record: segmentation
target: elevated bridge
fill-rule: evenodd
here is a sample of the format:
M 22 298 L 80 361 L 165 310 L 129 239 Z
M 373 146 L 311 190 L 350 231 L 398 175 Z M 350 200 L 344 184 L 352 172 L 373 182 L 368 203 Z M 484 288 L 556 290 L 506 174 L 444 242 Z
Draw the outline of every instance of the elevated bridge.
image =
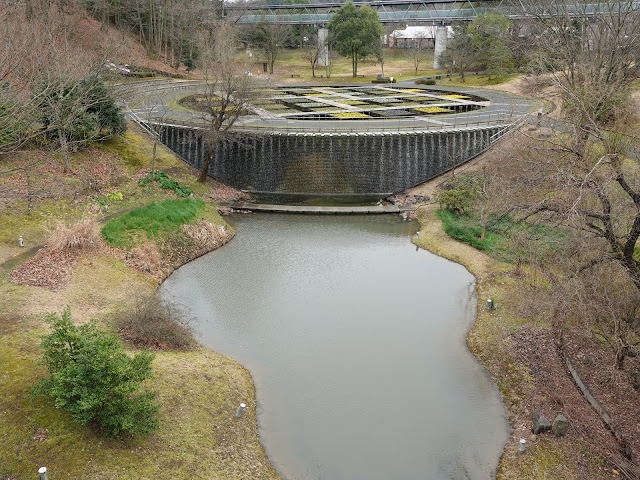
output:
M 356 5 L 368 5 L 376 11 L 381 22 L 385 23 L 446 25 L 458 21 L 472 21 L 477 15 L 497 10 L 512 19 L 521 19 L 558 16 L 558 14 L 585 17 L 602 15 L 616 9 L 618 4 L 605 2 L 564 5 L 538 5 L 526 4 L 521 0 L 517 3 L 491 0 L 478 0 L 473 2 L 456 0 L 375 0 L 355 2 Z M 271 5 L 239 5 L 229 4 L 224 7 L 226 17 L 236 23 L 247 24 L 263 22 L 281 24 L 316 25 L 320 26 L 328 23 L 336 10 L 342 6 L 343 2 L 327 2 L 290 5 L 275 4 Z M 631 2 L 633 9 L 640 9 L 640 1 Z M 626 11 L 629 9 L 629 2 L 624 2 Z

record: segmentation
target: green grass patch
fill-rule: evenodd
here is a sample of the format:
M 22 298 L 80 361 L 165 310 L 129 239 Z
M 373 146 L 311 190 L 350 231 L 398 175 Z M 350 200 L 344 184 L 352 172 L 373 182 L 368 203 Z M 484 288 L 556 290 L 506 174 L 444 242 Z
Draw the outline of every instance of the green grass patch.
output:
M 180 478 L 236 478 L 274 480 L 280 478 L 269 463 L 259 443 L 255 426 L 255 403 L 251 400 L 254 394 L 249 373 L 236 363 L 211 351 L 202 349 L 186 352 L 159 352 L 153 363 L 154 379 L 145 381 L 148 388 L 159 392 L 161 398 L 160 429 L 145 437 L 103 438 L 96 429 L 75 423 L 69 414 L 56 408 L 53 401 L 30 397 L 28 388 L 46 373 L 39 363 L 42 353 L 38 347 L 40 335 L 47 332 L 34 321 L 14 317 L 6 318 L 3 313 L 0 320 L 19 324 L 20 328 L 12 333 L 0 336 L 0 387 L 3 393 L 0 401 L 0 478 L 23 479 L 37 478 L 37 469 L 46 464 L 51 479 L 109 478 L 130 479 L 163 477 Z M 248 407 L 240 420 L 234 416 L 239 402 L 246 402 Z
M 529 258 L 533 255 L 540 257 L 553 256 L 561 244 L 568 240 L 569 232 L 563 229 L 517 221 L 508 216 L 502 217 L 489 217 L 486 223 L 484 238 L 482 238 L 482 228 L 480 220 L 472 214 L 458 215 L 451 210 L 437 210 L 436 215 L 442 222 L 442 229 L 451 237 L 486 253 L 498 260 L 509 262 L 519 262 L 525 257 Z M 535 251 L 530 248 L 532 241 L 536 246 Z
M 137 242 L 141 241 L 145 237 L 152 239 L 161 238 L 193 219 L 201 208 L 205 207 L 203 201 L 189 198 L 182 200 L 167 200 L 137 208 L 119 217 L 110 220 L 102 229 L 102 236 L 108 245 L 123 248 L 130 248 Z
M 443 229 L 450 237 L 468 244 L 482 251 L 489 253 L 499 251 L 504 240 L 502 236 L 498 235 L 491 231 L 485 231 L 484 239 L 481 238 L 482 234 L 482 227 L 470 216 L 465 215 L 459 216 L 451 210 L 439 210 L 435 213 L 442 222 Z
M 122 160 L 125 167 L 127 167 L 130 173 L 136 172 L 139 168 L 143 168 L 151 164 L 153 145 L 153 141 L 145 134 L 144 134 L 130 122 L 128 130 L 124 134 L 115 136 L 104 142 L 95 145 L 103 151 L 117 156 Z M 161 168 L 179 164 L 179 162 L 173 154 L 163 147 L 157 148 L 156 164 Z

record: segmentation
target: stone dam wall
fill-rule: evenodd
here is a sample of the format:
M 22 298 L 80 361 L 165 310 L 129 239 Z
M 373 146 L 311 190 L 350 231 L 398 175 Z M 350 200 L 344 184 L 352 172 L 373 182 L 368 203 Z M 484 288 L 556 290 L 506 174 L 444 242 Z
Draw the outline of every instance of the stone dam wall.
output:
M 258 192 L 343 195 L 395 193 L 424 182 L 468 161 L 486 149 L 506 127 L 502 126 L 489 126 L 472 130 L 452 131 L 329 133 L 311 133 L 245 132 L 236 134 L 233 139 L 218 142 L 213 162 L 209 169 L 209 175 L 234 188 Z M 165 126 L 161 134 L 161 142 L 194 167 L 201 168 L 207 153 L 207 145 L 201 130 L 175 126 Z

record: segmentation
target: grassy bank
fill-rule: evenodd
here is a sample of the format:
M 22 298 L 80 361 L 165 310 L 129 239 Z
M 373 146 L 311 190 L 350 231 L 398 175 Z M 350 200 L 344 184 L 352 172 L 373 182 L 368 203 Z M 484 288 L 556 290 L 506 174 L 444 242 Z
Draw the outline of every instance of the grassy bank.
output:
M 512 431 L 498 466 L 497 479 L 616 478 L 611 472 L 604 469 L 598 456 L 590 451 L 577 435 L 558 438 L 548 435 L 533 435 L 530 431 L 532 414 L 535 408 L 536 377 L 545 373 L 533 371 L 514 354 L 512 335 L 520 331 L 526 325 L 527 329 L 549 327 L 545 320 L 523 316 L 518 307 L 522 299 L 518 284 L 522 279 L 515 274 L 513 265 L 499 261 L 468 245 L 455 240 L 447 235 L 442 228 L 435 204 L 420 208 L 418 212 L 421 229 L 419 238 L 414 238 L 414 242 L 420 247 L 464 266 L 475 276 L 478 295 L 478 311 L 477 320 L 467 336 L 467 343 L 471 351 L 485 367 L 498 387 L 508 410 Z M 522 455 L 518 451 L 520 437 L 527 440 L 527 453 Z M 485 309 L 487 298 L 493 299 L 498 308 L 491 311 Z M 573 389 L 569 380 L 564 388 Z
M 358 77 L 354 78 L 352 74 L 352 66 L 350 58 L 344 57 L 336 58 L 331 69 L 331 78 L 326 78 L 327 72 L 325 67 L 316 67 L 316 78 L 313 78 L 310 64 L 306 57 L 306 52 L 301 49 L 285 49 L 278 55 L 274 67 L 274 75 L 282 81 L 312 81 L 316 83 L 353 82 L 369 82 L 383 72 L 380 64 L 375 58 L 369 58 L 358 62 Z M 391 76 L 400 80 L 442 73 L 443 70 L 433 70 L 433 50 L 425 50 L 416 73 L 411 50 L 384 48 L 385 55 L 384 72 L 385 76 Z M 261 73 L 262 64 L 260 59 L 253 68 L 256 72 Z
M 87 216 L 100 220 L 131 219 L 126 213 L 141 207 L 147 214 L 136 217 L 159 220 L 160 225 L 114 222 L 124 225 L 126 231 L 173 242 L 177 261 L 187 261 L 188 254 L 179 252 L 189 233 L 179 229 L 181 223 L 205 220 L 214 226 L 227 225 L 208 201 L 178 200 L 174 193 L 153 184 L 144 188 L 137 184 L 150 168 L 152 143 L 134 127 L 124 135 L 75 155 L 72 173 L 65 174 L 49 160 L 27 181 L 22 173 L 0 178 L 5 188 L 15 184 L 15 198 L 10 198 L 0 211 L 0 263 L 7 261 L 0 270 L 0 392 L 0 479 L 22 480 L 35 477 L 40 466 L 48 466 L 50 478 L 203 478 L 274 479 L 278 477 L 260 445 L 257 430 L 254 387 L 249 373 L 236 362 L 202 347 L 184 351 L 157 351 L 153 365 L 154 379 L 147 381 L 150 388 L 157 391 L 162 404 L 159 430 L 145 437 L 137 438 L 105 439 L 94 429 L 74 423 L 69 415 L 55 408 L 50 401 L 30 398 L 29 388 L 46 374 L 41 359 L 40 338 L 48 329 L 43 322 L 44 312 L 60 312 L 70 304 L 74 321 L 80 323 L 95 317 L 110 329 L 112 314 L 130 307 L 138 295 L 150 295 L 157 288 L 157 278 L 130 267 L 124 250 L 102 249 L 81 256 L 68 281 L 55 290 L 15 284 L 9 280 L 10 261 L 26 251 L 17 246 L 17 236 L 22 234 L 27 248 L 46 242 L 50 228 L 60 221 L 71 223 Z M 196 198 L 207 198 L 213 184 L 202 185 L 195 182 L 195 172 L 163 148 L 159 148 L 158 166 L 179 182 L 193 188 Z M 195 208 L 177 209 L 190 218 L 176 218 L 171 211 L 146 212 L 145 205 L 160 205 L 186 201 Z M 241 402 L 248 404 L 244 415 L 238 419 L 234 413 Z M 18 155 L 8 160 L 11 165 L 20 165 L 25 159 Z

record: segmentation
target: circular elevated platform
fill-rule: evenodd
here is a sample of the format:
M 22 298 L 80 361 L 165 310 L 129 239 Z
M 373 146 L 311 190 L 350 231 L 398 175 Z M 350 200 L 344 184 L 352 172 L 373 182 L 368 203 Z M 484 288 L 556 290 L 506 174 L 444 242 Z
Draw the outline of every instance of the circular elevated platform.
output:
M 412 82 L 389 85 L 315 85 L 272 87 L 263 89 L 250 106 L 248 114 L 240 118 L 233 127 L 233 135 L 218 142 L 208 174 L 238 189 L 263 193 L 348 196 L 357 195 L 383 196 L 400 191 L 433 178 L 475 157 L 522 120 L 533 107 L 533 101 L 497 91 L 454 88 L 419 87 Z M 196 82 L 162 82 L 129 89 L 130 115 L 144 126 L 160 131 L 163 143 L 192 165 L 201 169 L 207 155 L 206 120 L 194 104 L 203 88 Z

